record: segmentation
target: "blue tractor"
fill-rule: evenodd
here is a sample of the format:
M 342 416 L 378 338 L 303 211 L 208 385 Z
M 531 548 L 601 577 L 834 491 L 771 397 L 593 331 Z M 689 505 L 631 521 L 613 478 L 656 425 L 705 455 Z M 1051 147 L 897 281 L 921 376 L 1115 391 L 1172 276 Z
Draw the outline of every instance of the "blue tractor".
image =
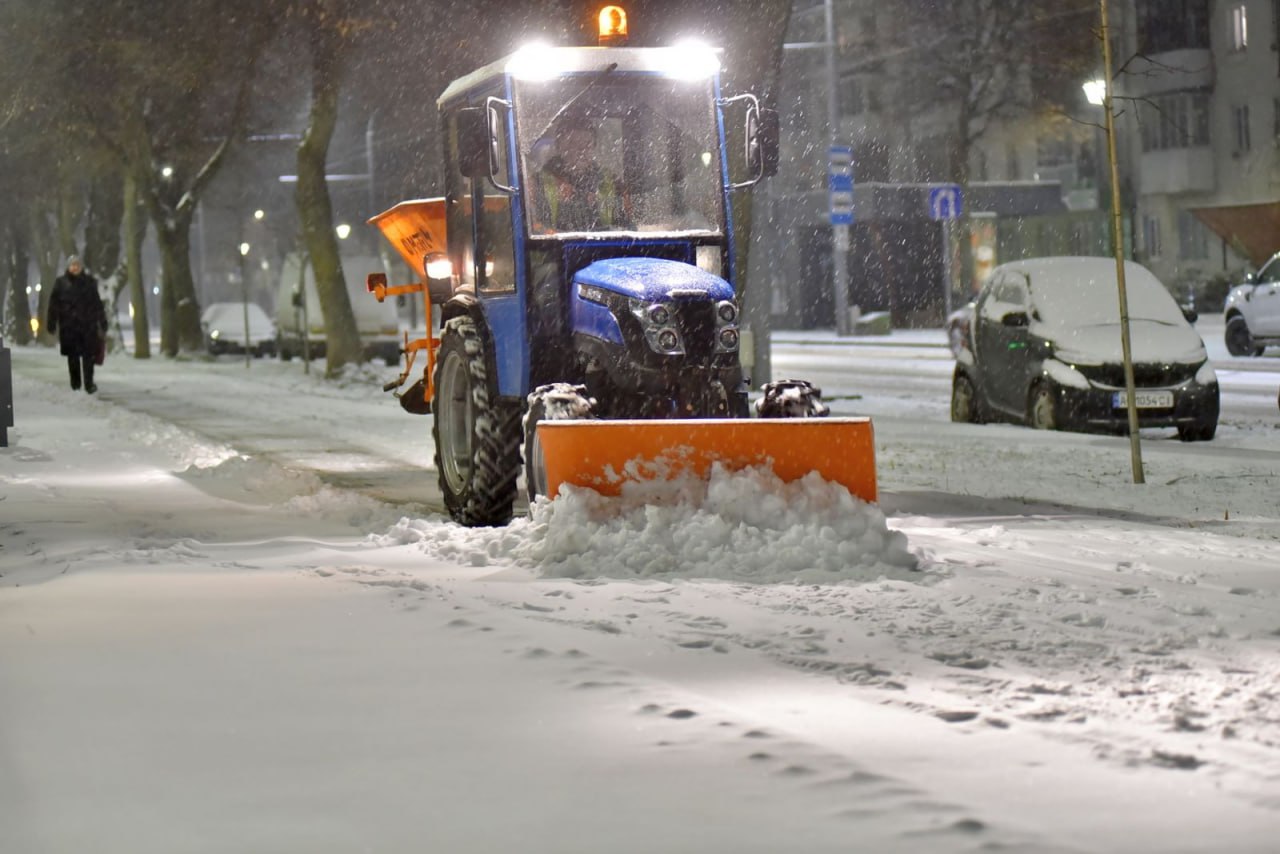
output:
M 704 47 L 655 48 L 605 47 L 529 47 L 452 82 L 438 100 L 447 166 L 443 198 L 405 202 L 373 219 L 424 281 L 398 288 L 372 278 L 369 289 L 381 296 L 426 290 L 440 321 L 440 336 L 406 343 L 407 365 L 392 390 L 409 379 L 415 354 L 425 351 L 427 368 L 400 400 L 411 411 L 432 412 L 440 488 L 452 518 L 467 526 L 503 525 L 512 518 L 523 447 L 530 496 L 547 492 L 536 425 L 549 419 L 684 419 L 747 418 L 748 386 L 741 364 L 732 211 L 734 192 L 777 170 L 777 114 L 760 108 L 755 96 L 721 97 L 718 54 Z M 726 125 L 742 141 L 732 157 L 726 153 Z

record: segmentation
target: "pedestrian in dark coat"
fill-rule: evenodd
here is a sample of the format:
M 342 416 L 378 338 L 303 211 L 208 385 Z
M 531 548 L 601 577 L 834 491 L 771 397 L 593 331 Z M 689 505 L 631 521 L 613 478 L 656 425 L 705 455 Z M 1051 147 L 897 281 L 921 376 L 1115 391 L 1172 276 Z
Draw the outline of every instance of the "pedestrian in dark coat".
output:
M 94 380 L 95 362 L 104 339 L 107 327 L 105 308 L 99 292 L 97 279 L 84 270 L 78 257 L 70 256 L 65 273 L 56 280 L 48 305 L 46 327 L 49 333 L 59 335 L 61 354 L 67 357 L 71 389 L 79 390 L 82 384 L 90 395 L 98 390 Z

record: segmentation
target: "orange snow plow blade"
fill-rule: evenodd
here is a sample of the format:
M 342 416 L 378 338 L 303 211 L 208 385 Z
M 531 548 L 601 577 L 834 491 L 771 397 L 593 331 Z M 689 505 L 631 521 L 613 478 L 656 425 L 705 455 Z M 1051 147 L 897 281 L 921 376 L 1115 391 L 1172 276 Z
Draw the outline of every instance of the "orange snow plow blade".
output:
M 870 418 L 790 418 L 784 419 L 612 420 L 539 421 L 536 431 L 542 448 L 549 497 L 555 498 L 561 485 L 588 487 L 606 495 L 619 496 L 624 481 L 670 479 L 687 471 L 704 478 L 714 461 L 732 470 L 767 464 L 782 481 L 794 481 L 812 472 L 846 487 L 854 496 L 871 503 L 878 501 L 873 430 Z

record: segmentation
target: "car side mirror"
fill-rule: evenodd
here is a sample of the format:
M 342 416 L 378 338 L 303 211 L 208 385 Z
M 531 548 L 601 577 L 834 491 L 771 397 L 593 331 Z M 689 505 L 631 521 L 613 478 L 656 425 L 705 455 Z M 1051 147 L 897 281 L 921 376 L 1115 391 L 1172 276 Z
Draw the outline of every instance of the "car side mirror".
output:
M 1250 272 L 1245 275 L 1244 280 L 1244 284 L 1255 284 L 1259 282 L 1258 276 L 1256 272 Z
M 1194 324 L 1198 319 L 1198 313 L 1195 308 L 1188 305 L 1182 305 L 1180 307 L 1182 314 L 1188 323 Z
M 1009 327 L 1025 327 L 1029 325 L 1030 321 L 1028 313 L 1024 311 L 1012 311 L 1002 316 L 1001 321 L 1002 325 Z

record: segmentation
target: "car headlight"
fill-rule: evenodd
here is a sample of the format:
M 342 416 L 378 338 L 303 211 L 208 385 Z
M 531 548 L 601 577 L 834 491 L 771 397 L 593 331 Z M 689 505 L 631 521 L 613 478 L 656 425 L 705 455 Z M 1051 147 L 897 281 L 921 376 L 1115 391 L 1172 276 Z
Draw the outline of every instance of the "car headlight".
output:
M 1207 359 L 1199 368 L 1195 375 L 1195 381 L 1199 384 L 1205 386 L 1216 384 L 1218 381 L 1216 373 Z

